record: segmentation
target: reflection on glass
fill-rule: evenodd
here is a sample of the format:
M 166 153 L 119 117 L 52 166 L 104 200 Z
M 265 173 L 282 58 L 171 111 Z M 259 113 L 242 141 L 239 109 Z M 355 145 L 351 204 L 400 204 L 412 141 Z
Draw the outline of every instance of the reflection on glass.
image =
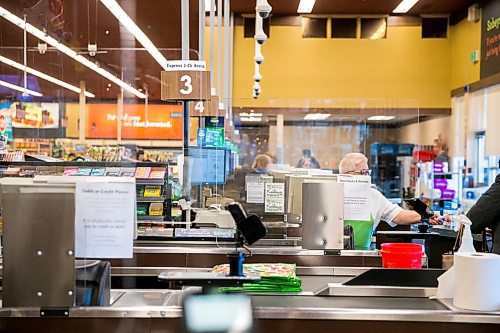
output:
M 360 23 L 361 21 L 361 38 L 370 39 L 386 39 L 386 30 L 387 24 L 385 18 L 361 18 Z

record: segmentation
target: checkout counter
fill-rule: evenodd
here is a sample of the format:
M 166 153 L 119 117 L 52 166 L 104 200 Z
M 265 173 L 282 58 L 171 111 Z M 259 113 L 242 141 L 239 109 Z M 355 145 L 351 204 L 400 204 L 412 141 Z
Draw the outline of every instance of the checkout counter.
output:
M 258 332 L 279 332 L 321 331 L 330 332 L 340 330 L 359 332 L 379 332 L 383 331 L 412 333 L 438 330 L 458 332 L 497 332 L 500 324 L 500 312 L 476 312 L 457 309 L 448 300 L 434 300 L 427 297 L 402 297 L 376 296 L 377 291 L 383 288 L 373 288 L 371 296 L 355 296 L 317 295 L 318 290 L 331 289 L 365 272 L 367 268 L 333 267 L 299 268 L 296 272 L 303 282 L 303 291 L 298 294 L 287 295 L 279 294 L 251 295 L 256 328 Z M 164 289 L 147 290 L 115 289 L 111 292 L 111 305 L 107 307 L 82 307 L 70 308 L 67 315 L 51 317 L 40 315 L 40 308 L 0 308 L 0 326 L 4 331 L 29 332 L 49 331 L 54 332 L 95 332 L 99 331 L 114 332 L 182 332 L 184 328 L 182 305 L 185 291 Z M 425 293 L 426 288 L 416 288 Z
M 258 331 L 267 332 L 294 332 L 304 330 L 324 331 L 345 330 L 360 332 L 389 330 L 393 332 L 415 332 L 441 330 L 460 332 L 497 332 L 500 324 L 500 312 L 475 312 L 456 309 L 448 300 L 428 299 L 429 294 L 435 286 L 420 285 L 408 287 L 396 285 L 388 286 L 366 285 L 362 287 L 344 284 L 366 272 L 371 267 L 381 267 L 381 260 L 377 251 L 342 250 L 343 229 L 335 235 L 337 254 L 329 253 L 330 239 L 312 238 L 310 249 L 303 249 L 303 243 L 292 243 L 288 246 L 279 247 L 266 245 L 265 239 L 251 248 L 252 256 L 246 262 L 276 262 L 297 264 L 297 275 L 302 281 L 302 292 L 291 294 L 255 294 L 250 296 Z M 185 246 L 178 243 L 145 246 L 139 243 L 134 246 L 133 259 L 112 259 L 110 305 L 100 307 L 84 307 L 66 306 L 61 309 L 54 309 L 38 302 L 36 297 L 23 306 L 6 306 L 5 299 L 0 310 L 0 330 L 30 332 L 48 331 L 53 332 L 85 332 L 96 331 L 119 332 L 179 332 L 184 329 L 182 305 L 187 291 L 159 282 L 157 277 L 166 272 L 206 272 L 216 264 L 227 262 L 227 254 L 235 248 L 229 244 L 201 242 L 197 244 L 190 243 Z M 62 277 L 47 270 L 40 269 L 52 288 L 59 288 L 61 284 L 76 279 L 72 274 Z M 13 242 L 7 242 L 5 247 L 10 247 L 4 257 L 4 273 L 13 281 L 12 273 L 16 268 L 6 262 L 16 254 Z M 73 246 L 69 240 L 51 228 L 44 235 L 50 242 L 52 251 L 58 248 L 56 238 L 68 246 Z M 32 200 L 34 217 L 37 209 L 48 211 L 43 217 L 53 219 L 48 206 Z M 38 281 L 36 275 L 24 276 L 25 287 L 29 292 Z M 57 263 L 55 256 L 50 259 L 53 272 L 58 272 L 58 264 L 68 265 L 68 257 Z M 66 200 L 70 207 L 71 195 L 54 195 L 52 204 L 56 205 L 61 200 Z M 319 215 L 316 223 L 325 223 L 331 216 L 328 210 Z M 22 252 L 25 257 L 33 256 L 36 251 L 30 251 L 27 246 L 34 245 L 25 237 L 26 251 Z M 23 228 L 41 228 L 44 222 L 42 218 L 33 220 L 41 224 L 34 226 L 24 224 Z M 68 209 L 63 218 L 72 222 L 72 215 Z M 27 266 L 28 260 L 17 259 L 17 265 Z M 37 237 L 31 233 L 23 232 L 24 236 Z M 65 290 L 65 297 L 73 295 Z M 74 230 L 65 230 L 69 236 Z M 156 285 L 150 284 L 155 279 Z M 8 200 L 20 199 L 12 197 Z M 12 229 L 8 232 L 18 232 Z

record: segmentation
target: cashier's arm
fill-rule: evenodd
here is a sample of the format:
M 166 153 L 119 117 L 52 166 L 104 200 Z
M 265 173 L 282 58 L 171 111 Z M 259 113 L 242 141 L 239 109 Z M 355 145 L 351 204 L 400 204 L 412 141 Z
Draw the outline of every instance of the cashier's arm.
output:
M 392 222 L 393 222 L 399 225 L 408 225 L 420 222 L 421 220 L 421 216 L 416 211 L 408 210 L 402 210 L 400 213 L 395 216 Z

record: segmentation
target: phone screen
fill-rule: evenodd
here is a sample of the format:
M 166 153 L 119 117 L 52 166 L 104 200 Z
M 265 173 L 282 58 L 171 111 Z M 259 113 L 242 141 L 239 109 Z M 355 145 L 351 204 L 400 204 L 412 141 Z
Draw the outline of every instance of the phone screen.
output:
M 253 325 L 253 319 L 251 301 L 248 296 L 239 294 L 198 294 L 189 296 L 184 300 L 184 315 L 185 325 L 188 332 L 251 332 Z

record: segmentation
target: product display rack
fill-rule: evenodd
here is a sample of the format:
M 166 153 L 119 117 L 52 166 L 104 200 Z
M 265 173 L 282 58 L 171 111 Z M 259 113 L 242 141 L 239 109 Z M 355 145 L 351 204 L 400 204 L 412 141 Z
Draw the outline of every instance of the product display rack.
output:
M 139 162 L 48 162 L 37 161 L 6 162 L 0 161 L 0 177 L 32 177 L 36 175 L 54 175 L 73 176 L 78 177 L 78 175 L 65 175 L 69 169 L 85 170 L 101 170 L 100 175 L 93 175 L 91 171 L 89 176 L 120 176 L 120 173 L 125 170 L 129 173 L 123 176 L 135 176 L 139 168 L 142 170 L 164 170 L 164 175 L 160 178 L 136 178 L 136 189 L 138 193 L 136 198 L 137 206 L 147 207 L 148 214 L 137 215 L 137 224 L 138 228 L 137 232 L 139 241 L 145 237 L 149 238 L 152 236 L 164 237 L 173 235 L 173 230 L 171 226 L 172 214 L 172 202 L 171 185 L 168 184 L 169 168 L 168 164 L 161 163 Z M 154 203 L 162 203 L 162 215 L 149 215 L 149 206 Z M 146 187 L 160 187 L 158 195 L 152 196 L 146 196 L 139 193 L 144 191 Z M 106 170 L 110 172 L 113 171 L 113 175 L 106 173 Z
M 460 206 L 461 202 L 462 190 L 462 180 L 459 172 L 434 172 L 434 162 L 426 162 L 430 164 L 430 170 L 427 171 L 424 176 L 427 183 L 433 185 L 432 189 L 434 189 L 435 180 L 451 180 L 453 184 L 452 188 L 455 192 L 453 198 L 445 197 L 447 198 L 437 197 L 434 193 L 434 191 L 429 191 L 428 195 L 420 195 L 420 198 L 429 203 L 430 207 L 436 210 L 441 210 L 445 208 L 445 203 L 448 202 L 454 203 L 456 206 L 455 210 Z M 422 177 L 422 163 L 418 163 L 417 166 L 419 170 L 420 177 Z

